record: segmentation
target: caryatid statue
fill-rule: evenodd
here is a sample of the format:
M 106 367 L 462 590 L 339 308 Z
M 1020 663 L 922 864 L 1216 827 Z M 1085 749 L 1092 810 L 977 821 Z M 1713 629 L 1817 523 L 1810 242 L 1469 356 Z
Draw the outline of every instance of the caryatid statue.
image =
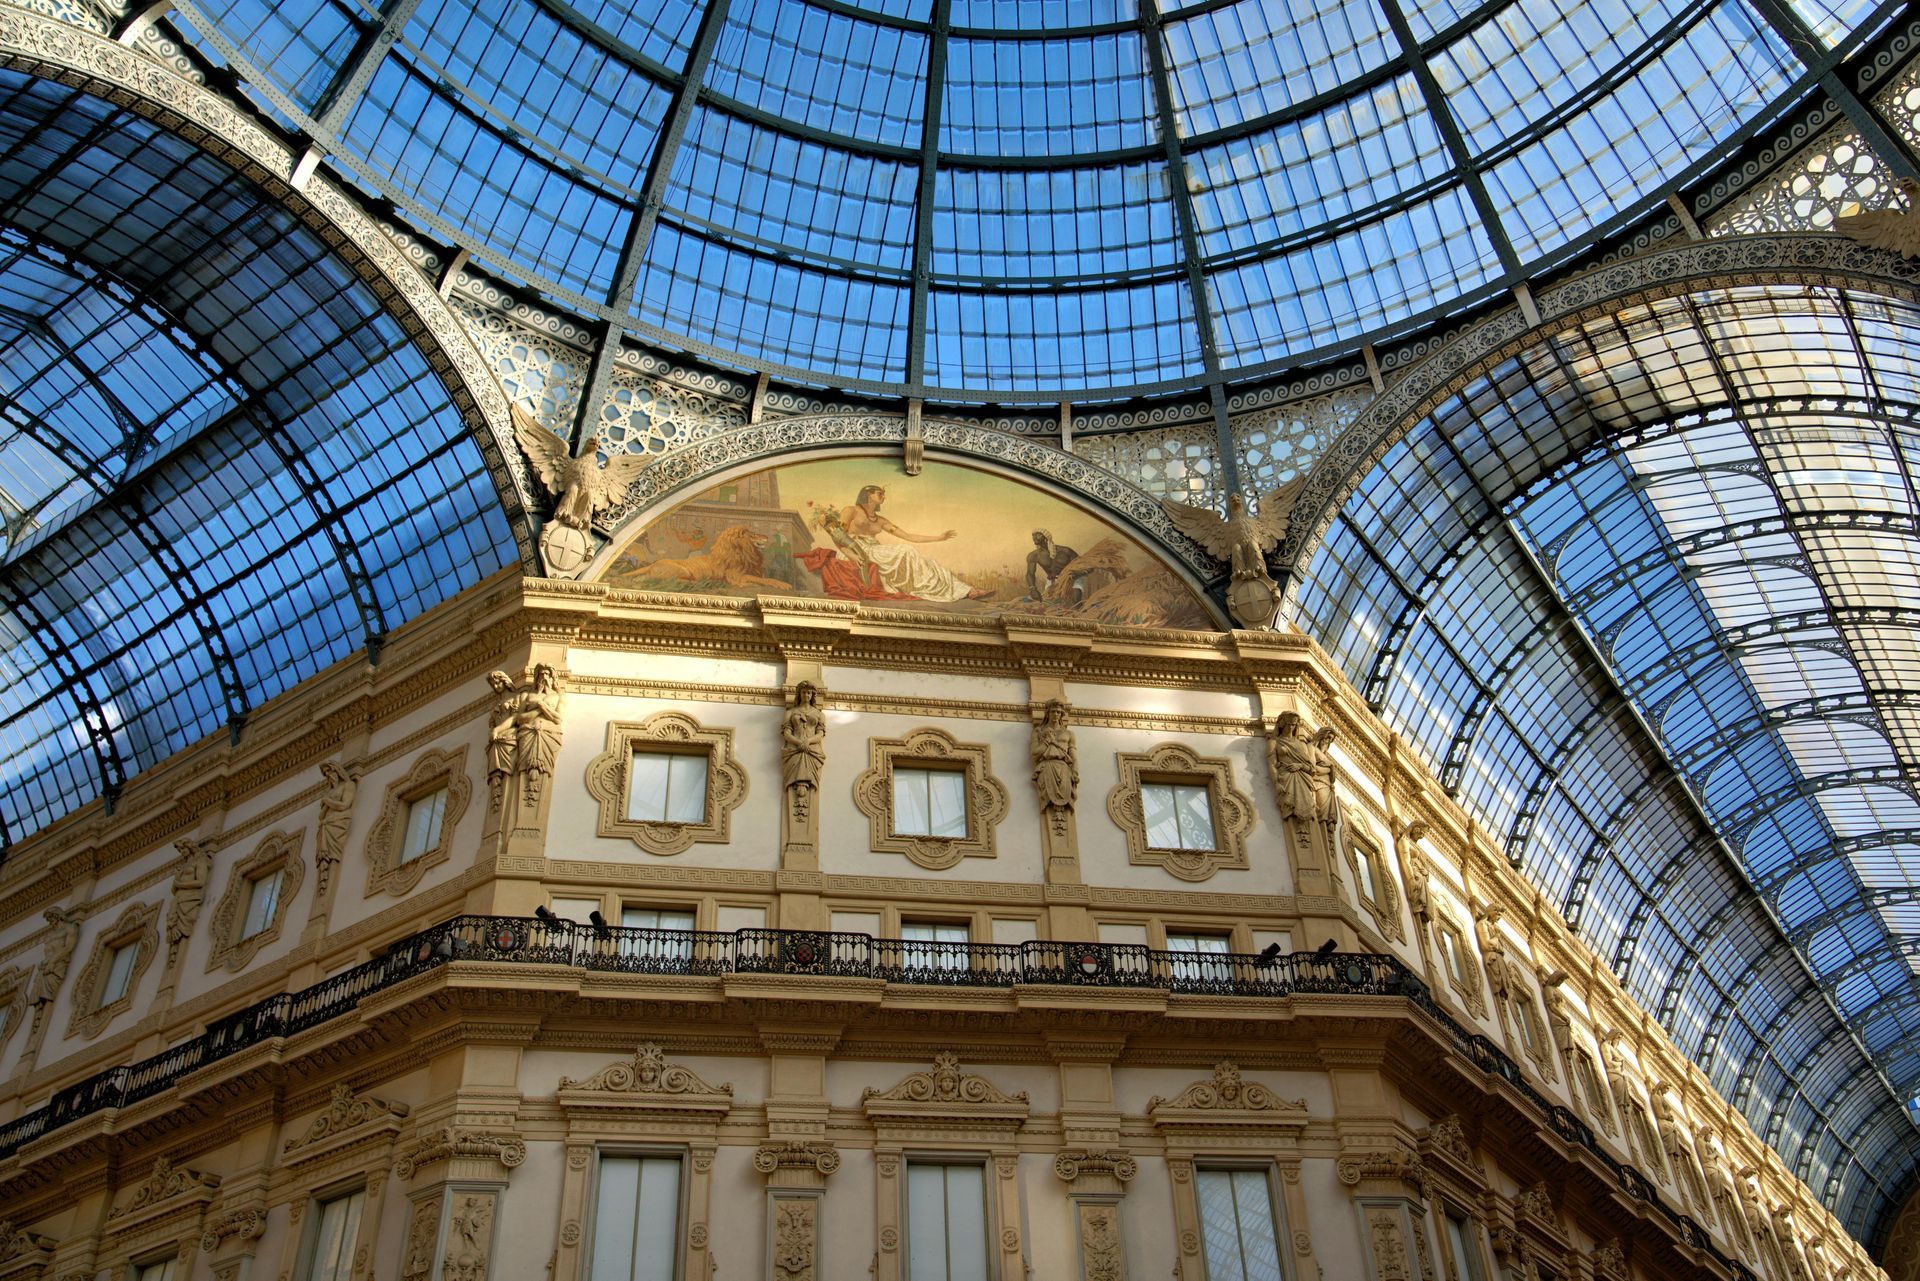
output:
M 1499 926 L 1505 910 L 1497 906 L 1489 906 L 1476 914 L 1476 932 L 1491 990 L 1497 999 L 1504 1001 L 1510 996 L 1511 987 L 1507 954 Z
M 812 796 L 817 791 L 825 762 L 826 717 L 819 704 L 819 690 L 812 682 L 802 681 L 796 686 L 793 703 L 784 714 L 781 727 L 781 765 L 783 786 L 790 801 L 792 816 L 804 823 L 809 816 Z
M 316 901 L 324 900 L 328 892 L 334 870 L 343 859 L 360 770 L 327 761 L 319 766 L 327 786 L 321 798 L 316 829 Z
M 1067 819 L 1074 811 L 1077 800 L 1078 775 L 1075 739 L 1068 724 L 1068 706 L 1063 700 L 1053 699 L 1046 703 L 1041 721 L 1035 725 L 1030 746 L 1033 782 L 1044 814 L 1052 827 L 1059 832 L 1065 832 Z
M 1326 825 L 1331 836 L 1340 824 L 1341 813 L 1331 755 L 1325 750 L 1333 735 L 1328 727 L 1310 735 L 1298 712 L 1286 711 L 1277 716 L 1269 747 L 1269 762 L 1280 816 L 1305 824 L 1316 822 Z
M 534 666 L 529 684 L 523 688 L 503 671 L 492 671 L 487 678 L 496 698 L 489 714 L 487 761 L 490 801 L 506 827 L 518 826 L 518 820 L 509 817 L 516 807 L 530 818 L 537 810 L 554 769 L 562 740 L 562 710 L 564 699 L 554 667 L 544 663 Z
M 212 869 L 212 853 L 206 844 L 189 840 L 176 841 L 176 848 L 181 856 L 181 863 L 172 881 L 172 897 L 166 924 L 167 950 L 167 966 L 173 967 L 182 947 L 191 936 L 203 907 Z
M 78 944 L 82 917 L 79 910 L 52 908 L 43 913 L 50 928 L 43 945 L 42 960 L 33 980 L 29 1000 L 34 1007 L 44 1007 L 55 1000 L 68 972 L 72 955 Z M 36 1009 L 37 1016 L 43 1011 Z
M 1408 905 L 1417 920 L 1423 924 L 1430 920 L 1432 910 L 1430 889 L 1431 867 L 1421 848 L 1421 843 L 1429 829 L 1424 821 L 1395 822 L 1395 843 L 1403 864 Z

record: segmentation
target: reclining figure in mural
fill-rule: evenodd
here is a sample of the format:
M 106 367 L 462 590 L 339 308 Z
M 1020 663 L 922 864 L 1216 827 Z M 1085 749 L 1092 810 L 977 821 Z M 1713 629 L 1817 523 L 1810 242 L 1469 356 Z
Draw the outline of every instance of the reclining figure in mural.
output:
M 935 602 L 986 598 L 991 589 L 973 587 L 911 544 L 939 543 L 959 537 L 952 528 L 937 536 L 907 532 L 880 513 L 887 491 L 880 485 L 863 486 L 852 505 L 824 513 L 817 522 L 834 542 L 834 549 L 815 549 L 798 558 L 807 568 L 820 573 L 830 595 L 854 599 L 912 599 Z M 835 549 L 853 564 L 836 564 Z M 901 541 L 881 542 L 883 533 Z

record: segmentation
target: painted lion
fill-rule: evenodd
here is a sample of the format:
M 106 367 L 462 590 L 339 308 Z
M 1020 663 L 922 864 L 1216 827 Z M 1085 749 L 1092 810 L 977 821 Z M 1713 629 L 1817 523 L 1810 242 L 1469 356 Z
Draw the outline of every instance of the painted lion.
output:
M 693 556 L 657 560 L 632 571 L 636 576 L 690 583 L 718 582 L 734 588 L 763 587 L 789 592 L 794 590 L 793 584 L 766 576 L 762 548 L 768 540 L 742 524 L 721 530 L 708 551 Z

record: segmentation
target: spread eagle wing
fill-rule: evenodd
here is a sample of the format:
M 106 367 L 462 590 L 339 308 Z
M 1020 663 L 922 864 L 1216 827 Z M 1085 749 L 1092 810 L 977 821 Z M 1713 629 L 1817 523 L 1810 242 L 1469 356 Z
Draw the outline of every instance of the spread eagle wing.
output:
M 1217 560 L 1228 560 L 1230 553 L 1230 539 L 1227 521 L 1211 510 L 1162 498 L 1161 506 L 1177 529 L 1202 547 Z
M 600 473 L 600 484 L 595 507 L 597 512 L 605 507 L 618 507 L 625 502 L 628 490 L 651 461 L 646 455 L 619 453 L 611 455 Z
M 1270 552 L 1283 540 L 1288 530 L 1291 512 L 1306 478 L 1300 475 L 1265 493 L 1260 500 L 1257 514 L 1254 520 L 1260 531 L 1260 545 L 1263 552 Z
M 1904 179 L 1897 184 L 1910 202 L 1907 210 L 1880 210 L 1844 216 L 1835 220 L 1835 230 L 1855 241 L 1869 247 L 1887 250 L 1909 260 L 1920 257 L 1920 184 Z
M 510 408 L 517 441 L 541 481 L 551 496 L 557 499 L 563 492 L 568 471 L 572 462 L 565 441 L 543 427 L 520 405 L 511 403 Z

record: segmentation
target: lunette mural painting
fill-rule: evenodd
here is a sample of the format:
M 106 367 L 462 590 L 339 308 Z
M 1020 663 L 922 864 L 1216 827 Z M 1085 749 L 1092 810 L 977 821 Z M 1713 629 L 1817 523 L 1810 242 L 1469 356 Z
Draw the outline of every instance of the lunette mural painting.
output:
M 610 559 L 599 579 L 610 586 L 703 594 L 792 594 L 978 615 L 1033 614 L 1080 617 L 1119 625 L 1209 629 L 1214 617 L 1187 584 L 1134 537 L 1060 497 L 995 473 L 929 460 L 918 476 L 905 476 L 892 458 L 839 457 L 779 465 L 708 489 L 648 522 Z

